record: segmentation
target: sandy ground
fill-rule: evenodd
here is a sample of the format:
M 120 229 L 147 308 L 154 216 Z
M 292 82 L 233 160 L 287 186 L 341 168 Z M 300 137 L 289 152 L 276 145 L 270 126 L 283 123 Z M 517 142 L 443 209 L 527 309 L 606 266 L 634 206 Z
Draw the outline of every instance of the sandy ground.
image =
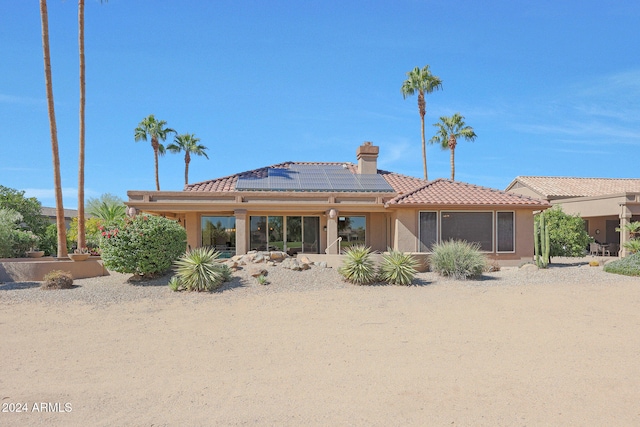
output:
M 56 306 L 31 302 L 0 305 L 0 397 L 2 426 L 97 426 L 344 425 L 367 426 L 416 425 L 451 426 L 640 425 L 640 281 L 633 279 L 614 284 L 545 284 L 509 286 L 448 282 L 409 287 L 375 286 L 225 297 L 225 293 L 204 296 L 202 301 L 186 298 L 134 301 L 100 307 L 74 301 Z

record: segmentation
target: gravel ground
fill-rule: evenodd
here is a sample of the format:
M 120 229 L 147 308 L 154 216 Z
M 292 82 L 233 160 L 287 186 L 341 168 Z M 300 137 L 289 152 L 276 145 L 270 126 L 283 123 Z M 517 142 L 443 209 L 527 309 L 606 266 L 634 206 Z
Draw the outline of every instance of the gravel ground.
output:
M 196 303 L 206 302 L 212 298 L 232 300 L 250 295 L 258 295 L 294 292 L 317 291 L 355 287 L 355 285 L 344 282 L 335 269 L 314 266 L 309 271 L 295 271 L 266 265 L 268 285 L 260 285 L 244 268 L 235 272 L 232 281 L 227 283 L 219 290 L 209 293 L 172 292 L 166 285 L 171 275 L 151 280 L 134 282 L 130 280 L 132 276 L 113 272 L 108 276 L 74 280 L 74 288 L 66 290 L 40 290 L 40 282 L 13 282 L 0 284 L 0 304 L 14 304 L 24 302 L 42 302 L 56 304 L 77 301 L 96 306 L 106 306 L 125 302 L 142 300 L 155 301 L 178 301 Z M 548 284 L 602 285 L 635 281 L 640 282 L 640 278 L 636 278 L 607 273 L 600 267 L 591 267 L 587 264 L 591 258 L 554 258 L 553 262 L 547 270 L 534 270 L 506 267 L 497 272 L 486 273 L 476 280 L 458 281 L 441 277 L 432 272 L 417 274 L 411 286 L 445 286 L 455 284 L 462 286 L 516 286 Z M 362 286 L 364 293 L 372 286 Z M 378 283 L 375 287 L 386 286 Z

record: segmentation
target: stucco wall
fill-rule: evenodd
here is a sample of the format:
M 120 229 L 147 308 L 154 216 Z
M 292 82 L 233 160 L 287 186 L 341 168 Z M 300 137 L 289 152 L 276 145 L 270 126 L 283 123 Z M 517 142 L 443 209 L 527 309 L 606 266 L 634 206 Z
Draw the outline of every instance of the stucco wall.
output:
M 368 220 L 368 239 L 370 247 L 375 251 L 386 251 L 391 242 L 387 242 L 387 224 L 386 215 L 383 213 L 370 213 Z

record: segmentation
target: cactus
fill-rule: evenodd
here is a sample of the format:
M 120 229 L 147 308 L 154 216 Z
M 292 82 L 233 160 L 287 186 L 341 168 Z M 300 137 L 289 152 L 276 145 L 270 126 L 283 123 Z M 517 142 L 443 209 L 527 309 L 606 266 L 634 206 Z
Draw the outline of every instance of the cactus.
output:
M 536 265 L 540 268 L 547 268 L 549 260 L 550 248 L 550 241 L 549 230 L 546 226 L 544 212 L 541 212 L 539 221 L 534 222 L 534 248 Z

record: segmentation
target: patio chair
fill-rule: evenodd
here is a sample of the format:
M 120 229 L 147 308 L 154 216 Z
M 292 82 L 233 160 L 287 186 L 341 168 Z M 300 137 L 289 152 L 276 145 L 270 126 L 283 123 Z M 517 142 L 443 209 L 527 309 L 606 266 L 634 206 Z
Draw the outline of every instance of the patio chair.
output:
M 602 250 L 600 244 L 593 242 L 594 243 L 590 243 L 590 255 L 595 255 L 595 256 L 599 255 Z
M 611 256 L 617 256 L 619 251 L 619 244 L 617 243 L 613 243 L 609 244 L 609 251 Z

